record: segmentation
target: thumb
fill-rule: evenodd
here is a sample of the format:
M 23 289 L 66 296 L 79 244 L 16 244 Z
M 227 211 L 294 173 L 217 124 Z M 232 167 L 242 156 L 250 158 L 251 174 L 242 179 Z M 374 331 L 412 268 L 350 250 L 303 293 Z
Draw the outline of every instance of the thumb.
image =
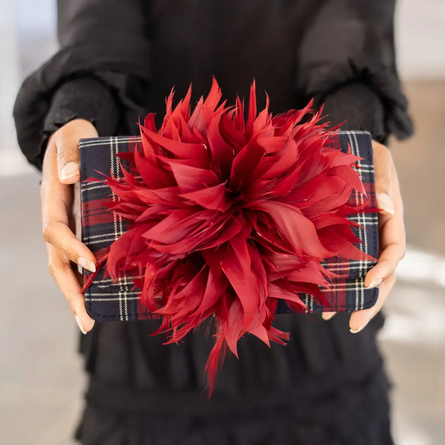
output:
M 80 179 L 79 150 L 79 139 L 98 137 L 97 129 L 88 121 L 81 119 L 76 119 L 69 122 L 59 129 L 52 137 L 56 148 L 57 156 L 58 177 L 61 182 L 65 184 L 73 184 Z
M 385 213 L 394 214 L 394 204 L 392 199 L 391 174 L 392 166 L 393 162 L 391 154 L 387 147 L 377 142 L 373 141 L 374 162 L 375 170 L 375 174 L 376 196 L 379 208 L 383 210 Z

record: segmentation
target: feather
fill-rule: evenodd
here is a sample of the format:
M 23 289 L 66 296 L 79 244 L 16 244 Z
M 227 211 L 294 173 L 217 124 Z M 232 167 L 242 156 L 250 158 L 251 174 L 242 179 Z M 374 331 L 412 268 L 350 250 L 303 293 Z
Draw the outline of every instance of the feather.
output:
M 228 107 L 214 78 L 208 96 L 199 100 L 192 111 L 190 105 L 192 90 L 190 86 L 185 97 L 174 106 L 174 88 L 166 100 L 166 113 L 160 129 L 156 129 L 154 113 L 148 114 L 140 128 L 142 143 L 130 153 L 117 155 L 131 168 L 122 167 L 122 177 L 102 176 L 114 196 L 100 205 L 127 222 L 127 231 L 105 252 L 97 253 L 97 269 L 103 268 L 114 281 L 126 274 L 137 277 L 132 280 L 141 293 L 139 305 L 162 318 L 161 326 L 150 335 L 167 334 L 166 344 L 177 343 L 205 321 L 214 320 L 215 343 L 206 363 L 207 388 L 211 397 L 217 372 L 223 362 L 227 349 L 238 357 L 237 343 L 244 334 L 250 333 L 270 347 L 270 341 L 285 345 L 290 335 L 273 327 L 278 299 L 285 300 L 293 312 L 307 311 L 299 293 L 311 293 L 319 304 L 327 304 L 321 290 L 341 275 L 330 272 L 323 267 L 324 260 L 337 256 L 353 259 L 369 259 L 357 246 L 360 241 L 352 229 L 359 226 L 346 218 L 350 213 L 378 211 L 368 207 L 369 200 L 356 169 L 359 158 L 335 148 L 337 128 L 329 130 L 326 123 L 320 123 L 322 110 L 314 113 L 311 101 L 303 110 L 292 110 L 272 117 L 269 112 L 269 97 L 263 110 L 257 110 L 255 81 L 251 86 L 246 120 L 244 113 L 244 100 L 237 97 L 234 106 Z M 85 283 L 85 289 L 97 275 L 91 273 Z

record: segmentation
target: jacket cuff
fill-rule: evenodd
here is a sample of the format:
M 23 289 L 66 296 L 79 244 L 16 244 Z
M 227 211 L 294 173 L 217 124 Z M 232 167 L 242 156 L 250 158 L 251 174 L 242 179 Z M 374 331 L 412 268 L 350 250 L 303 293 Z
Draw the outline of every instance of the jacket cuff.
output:
M 314 97 L 316 105 L 319 105 L 327 100 L 330 95 L 339 92 L 353 84 L 361 84 L 368 87 L 371 91 L 364 94 L 369 98 L 372 92 L 381 103 L 384 111 L 384 137 L 385 141 L 392 134 L 399 139 L 409 138 L 414 132 L 413 124 L 409 114 L 407 101 L 400 87 L 399 80 L 395 71 L 363 59 L 358 58 L 354 60 L 349 60 L 343 63 L 327 65 L 311 70 L 310 77 L 302 91 L 304 96 L 309 98 Z M 354 114 L 359 114 L 363 113 L 364 102 L 354 93 L 354 102 L 358 103 L 347 117 L 352 119 Z
M 54 93 L 49 110 L 45 118 L 41 134 L 42 134 L 40 156 L 42 160 L 44 155 L 49 137 L 56 131 L 71 120 L 78 119 L 84 119 L 92 123 L 96 128 L 100 136 L 110 136 L 116 133 L 121 118 L 119 108 L 110 90 L 99 81 L 92 78 L 76 78 L 64 82 Z
M 385 129 L 385 111 L 384 106 L 379 96 L 372 88 L 365 84 L 360 82 L 354 82 L 335 89 L 331 91 L 320 99 L 317 105 L 320 106 L 323 100 L 324 106 L 323 114 L 332 126 L 342 123 L 341 130 L 358 130 L 370 132 L 374 140 L 382 143 L 386 143 L 390 133 Z

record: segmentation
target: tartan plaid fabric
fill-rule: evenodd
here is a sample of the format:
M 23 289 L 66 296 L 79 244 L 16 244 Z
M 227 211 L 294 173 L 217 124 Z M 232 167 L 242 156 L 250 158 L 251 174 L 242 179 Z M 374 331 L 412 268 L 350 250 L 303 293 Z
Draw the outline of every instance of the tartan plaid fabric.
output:
M 131 151 L 141 140 L 137 137 L 108 137 L 110 138 L 86 139 L 80 141 L 81 173 L 82 241 L 94 252 L 107 247 L 124 233 L 126 224 L 120 217 L 106 208 L 103 203 L 110 199 L 110 189 L 105 184 L 86 180 L 90 178 L 104 178 L 97 171 L 110 172 L 115 177 L 123 177 L 116 153 Z M 349 261 L 336 257 L 322 264 L 328 269 L 338 273 L 347 274 L 348 278 L 338 279 L 331 286 L 322 289 L 331 306 L 322 307 L 309 295 L 300 295 L 310 311 L 318 312 L 325 311 L 354 311 L 373 307 L 378 295 L 378 289 L 364 289 L 364 278 L 367 272 L 376 263 L 371 261 Z M 85 301 L 87 310 L 91 317 L 98 321 L 132 321 L 159 317 L 148 312 L 140 302 L 140 291 L 133 286 L 131 277 L 126 277 L 113 284 L 110 278 L 105 279 L 101 270 L 91 285 L 85 292 Z M 352 153 L 363 158 L 358 164 L 357 169 L 361 176 L 367 192 L 370 196 L 372 208 L 376 206 L 374 179 L 373 156 L 370 133 L 365 132 L 339 132 L 339 142 L 342 150 L 347 151 L 350 146 Z M 374 257 L 378 257 L 378 217 L 376 213 L 368 214 L 360 213 L 349 216 L 351 220 L 358 222 L 363 228 L 354 229 L 363 242 L 359 247 L 364 251 Z M 280 299 L 276 314 L 292 312 L 284 301 Z M 361 199 L 358 194 L 352 193 L 350 200 Z

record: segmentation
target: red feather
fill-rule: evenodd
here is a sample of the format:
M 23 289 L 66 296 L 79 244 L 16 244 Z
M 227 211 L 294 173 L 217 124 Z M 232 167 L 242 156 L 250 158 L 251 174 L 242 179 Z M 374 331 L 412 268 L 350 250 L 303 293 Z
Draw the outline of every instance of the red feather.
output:
M 114 280 L 125 274 L 139 277 L 133 283 L 141 289 L 141 304 L 162 316 L 162 324 L 154 334 L 169 333 L 168 343 L 178 342 L 205 320 L 214 318 L 216 327 L 215 344 L 206 363 L 209 397 L 213 390 L 215 376 L 228 348 L 237 356 L 237 341 L 246 333 L 253 334 L 269 346 L 271 341 L 284 344 L 290 335 L 272 327 L 278 298 L 284 299 L 294 312 L 306 311 L 298 292 L 311 292 L 320 304 L 326 304 L 319 287 L 328 286 L 334 275 L 322 266 L 322 261 L 336 255 L 365 259 L 355 244 L 359 241 L 352 231 L 354 224 L 344 217 L 353 212 L 368 210 L 364 187 L 354 167 L 359 158 L 329 145 L 338 130 L 327 130 L 327 123 L 321 123 L 321 110 L 317 113 L 312 110 L 312 102 L 302 110 L 294 110 L 272 117 L 269 111 L 269 98 L 264 109 L 257 113 L 255 82 L 251 87 L 246 120 L 244 114 L 244 102 L 238 97 L 233 108 L 220 103 L 222 94 L 215 78 L 208 96 L 199 100 L 194 110 L 190 110 L 191 90 L 174 108 L 172 91 L 166 102 L 166 114 L 160 130 L 156 129 L 154 115 L 149 113 L 141 127 L 142 147 L 119 157 L 132 165 L 122 178 L 107 177 L 104 181 L 116 197 L 105 205 L 130 223 L 127 232 L 100 258 L 99 266 L 106 262 L 106 271 Z M 360 204 L 354 205 L 349 198 L 353 192 L 361 196 Z

